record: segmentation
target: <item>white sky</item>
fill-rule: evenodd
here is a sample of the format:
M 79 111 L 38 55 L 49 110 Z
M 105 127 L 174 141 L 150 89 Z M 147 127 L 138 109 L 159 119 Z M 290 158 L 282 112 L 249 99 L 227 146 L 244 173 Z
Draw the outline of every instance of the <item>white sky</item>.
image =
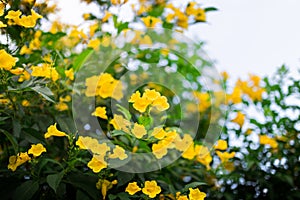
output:
M 276 68 L 285 63 L 295 74 L 300 67 L 300 28 L 299 24 L 300 16 L 300 0 L 202 0 L 201 2 L 205 7 L 212 6 L 217 7 L 219 11 L 208 13 L 207 16 L 208 24 L 202 24 L 192 28 L 191 33 L 192 38 L 198 37 L 206 42 L 205 49 L 210 58 L 217 61 L 216 66 L 219 71 L 227 70 L 232 77 L 245 77 L 250 73 L 261 75 L 269 75 L 275 72 Z M 59 2 L 59 6 L 62 10 L 63 20 L 71 23 L 80 24 L 82 13 L 90 11 L 91 9 L 95 11 L 92 6 L 88 7 L 78 0 L 64 0 Z

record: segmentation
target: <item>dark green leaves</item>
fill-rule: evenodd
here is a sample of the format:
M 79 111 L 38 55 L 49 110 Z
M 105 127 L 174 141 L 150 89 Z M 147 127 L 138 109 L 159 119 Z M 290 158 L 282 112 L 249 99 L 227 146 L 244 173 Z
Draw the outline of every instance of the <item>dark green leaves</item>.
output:
M 47 182 L 52 189 L 56 192 L 57 189 L 63 177 L 65 172 L 63 171 L 60 172 L 56 174 L 54 174 L 48 175 L 46 181 L 47 179 Z
M 28 181 L 27 181 L 22 184 L 17 188 L 16 189 L 13 198 L 15 200 L 31 200 L 32 198 L 38 190 L 39 189 L 39 185 L 38 181 L 30 180 Z

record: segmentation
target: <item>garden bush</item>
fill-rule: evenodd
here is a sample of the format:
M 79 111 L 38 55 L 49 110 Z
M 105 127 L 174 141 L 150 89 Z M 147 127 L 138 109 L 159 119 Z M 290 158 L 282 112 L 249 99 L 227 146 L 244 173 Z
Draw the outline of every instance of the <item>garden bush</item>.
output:
M 84 23 L 79 26 L 65 24 L 50 17 L 57 13 L 56 4 L 51 1 L 17 0 L 13 1 L 0 1 L 0 20 L 1 39 L 0 62 L 0 160 L 0 188 L 1 199 L 176 199 L 180 200 L 223 199 L 299 199 L 300 126 L 299 121 L 299 81 L 284 65 L 270 76 L 262 77 L 252 74 L 245 80 L 238 79 L 234 85 L 226 72 L 218 73 L 213 63 L 203 51 L 204 42 L 190 39 L 184 35 L 189 28 L 205 22 L 207 14 L 218 9 L 191 1 L 187 2 L 160 0 L 139 1 L 134 3 L 126 0 L 111 1 L 89 0 L 82 1 L 98 8 L 100 13 L 87 13 L 83 15 Z M 133 15 L 123 19 L 122 10 Z

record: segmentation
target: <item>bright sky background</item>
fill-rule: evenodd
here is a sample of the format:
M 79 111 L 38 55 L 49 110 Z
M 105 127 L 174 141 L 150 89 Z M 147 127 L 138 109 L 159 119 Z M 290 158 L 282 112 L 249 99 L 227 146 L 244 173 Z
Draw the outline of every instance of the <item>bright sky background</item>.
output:
M 208 23 L 193 27 L 191 33 L 192 38 L 198 37 L 206 42 L 205 50 L 210 58 L 217 61 L 215 65 L 219 71 L 227 70 L 233 78 L 241 77 L 245 78 L 250 73 L 261 75 L 269 75 L 275 72 L 276 68 L 285 63 L 295 74 L 300 67 L 300 28 L 299 24 L 300 16 L 300 0 L 203 0 L 202 2 L 204 7 L 212 6 L 217 7 L 220 11 L 208 13 L 207 19 Z M 62 10 L 63 20 L 70 23 L 80 24 L 82 13 L 91 11 L 91 9 L 96 10 L 91 6 L 87 7 L 78 0 L 64 0 L 59 2 L 59 6 Z

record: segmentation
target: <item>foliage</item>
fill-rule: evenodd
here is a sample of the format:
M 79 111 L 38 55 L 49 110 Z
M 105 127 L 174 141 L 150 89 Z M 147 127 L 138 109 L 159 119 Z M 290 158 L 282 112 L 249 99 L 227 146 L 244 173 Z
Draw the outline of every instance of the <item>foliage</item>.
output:
M 195 2 L 180 5 L 162 0 L 141 1 L 129 7 L 130 1 L 102 1 L 84 0 L 99 7 L 100 16 L 90 13 L 84 14 L 85 23 L 80 27 L 63 24 L 58 21 L 49 21 L 47 17 L 57 11 L 55 4 L 50 1 L 19 0 L 19 1 L 0 1 L 0 22 L 1 36 L 0 65 L 0 157 L 1 161 L 0 188 L 1 199 L 151 199 L 289 199 L 300 198 L 299 181 L 299 80 L 291 76 L 284 65 L 271 77 L 262 78 L 251 74 L 248 81 L 238 80 L 233 88 L 229 83 L 228 73 L 213 76 L 213 64 L 201 51 L 203 43 L 192 42 L 181 35 L 190 27 L 206 21 L 206 13 L 217 9 L 200 5 Z M 122 20 L 117 11 L 127 6 L 134 12 L 133 18 Z M 46 29 L 43 24 L 51 24 Z M 143 27 L 140 31 L 138 25 Z

